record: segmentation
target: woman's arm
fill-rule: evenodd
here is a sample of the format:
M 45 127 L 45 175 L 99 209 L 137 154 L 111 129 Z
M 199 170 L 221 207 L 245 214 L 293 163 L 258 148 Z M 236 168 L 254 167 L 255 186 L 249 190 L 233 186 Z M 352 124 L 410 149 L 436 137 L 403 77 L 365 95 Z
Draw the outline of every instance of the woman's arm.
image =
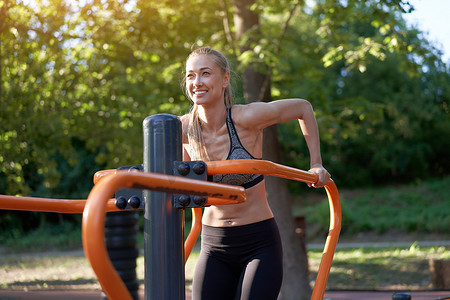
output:
M 312 186 L 317 187 L 322 187 L 327 184 L 330 178 L 330 175 L 327 170 L 323 167 L 322 162 L 320 147 L 320 142 L 318 126 L 315 117 L 312 105 L 308 103 L 310 105 L 303 105 L 303 114 L 302 118 L 299 118 L 299 123 L 308 147 L 310 155 L 310 167 L 309 171 L 318 175 L 318 181 L 314 184 Z M 310 184 L 307 186 L 311 186 Z
M 310 172 L 317 174 L 319 178 L 317 183 L 312 186 L 317 187 L 322 187 L 329 181 L 330 175 L 322 165 L 322 161 L 320 149 L 320 144 L 319 131 L 312 106 L 307 100 L 299 99 L 287 99 L 283 100 L 279 100 L 267 103 L 259 102 L 254 103 L 241 107 L 240 120 L 246 121 L 246 126 L 260 130 L 271 125 L 293 120 L 298 118 L 299 123 L 310 153 Z

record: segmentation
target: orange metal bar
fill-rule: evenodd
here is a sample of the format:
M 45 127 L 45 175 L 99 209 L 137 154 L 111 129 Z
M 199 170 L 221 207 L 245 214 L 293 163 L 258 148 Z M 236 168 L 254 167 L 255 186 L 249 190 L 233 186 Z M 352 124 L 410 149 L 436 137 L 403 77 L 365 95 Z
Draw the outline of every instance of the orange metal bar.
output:
M 276 176 L 289 179 L 310 183 L 315 183 L 318 179 L 317 175 L 309 172 L 297 169 L 272 162 L 263 160 L 230 160 L 226 161 L 219 161 L 207 162 L 207 175 L 226 174 L 260 174 Z
M 245 200 L 245 189 L 238 186 L 230 186 L 214 183 L 161 174 L 142 172 L 129 172 L 124 170 L 116 172 L 107 176 L 98 182 L 91 191 L 84 209 L 82 224 L 82 236 L 83 246 L 86 256 L 92 267 L 104 291 L 109 299 L 131 300 L 131 297 L 125 285 L 117 273 L 109 258 L 104 240 L 104 225 L 105 219 L 106 203 L 111 195 L 118 189 L 123 188 L 133 188 L 148 189 L 165 192 L 184 194 L 191 194 L 220 197 L 224 199 L 229 199 L 233 200 L 238 199 Z
M 335 183 L 330 179 L 328 183 L 325 186 L 329 201 L 330 209 L 330 222 L 329 231 L 324 248 L 315 283 L 311 299 L 314 300 L 319 300 L 323 299 L 329 274 L 330 272 L 332 262 L 339 236 L 341 228 L 342 216 L 340 200 L 339 194 Z
M 192 208 L 192 223 L 190 231 L 184 245 L 185 253 L 185 263 L 186 263 L 193 248 L 200 233 L 201 229 L 202 208 Z
M 267 161 L 259 160 L 233 160 L 231 161 L 223 161 L 207 162 L 207 169 L 208 175 L 223 174 L 259 174 L 270 175 L 309 183 L 313 183 L 317 182 L 317 175 L 312 173 Z M 316 300 L 322 299 L 324 295 L 329 274 L 341 227 L 341 209 L 339 196 L 337 188 L 334 182 L 330 179 L 325 188 L 329 199 L 330 209 L 330 226 L 316 280 L 311 299 Z M 185 263 L 195 244 L 201 229 L 201 208 L 195 208 L 193 211 L 193 218 L 191 230 L 185 244 Z M 245 201 L 245 191 L 243 197 L 223 197 L 213 190 L 206 192 L 197 191 L 197 194 L 208 196 L 207 205 L 212 205 L 233 204 Z M 167 190 L 169 187 L 162 187 L 158 186 L 152 189 L 176 193 L 187 194 L 193 191 L 184 191 L 178 187 L 171 186 L 177 191 Z M 100 173 L 96 182 L 107 175 L 112 174 L 117 174 L 116 170 L 107 170 Z M 172 179 L 184 184 L 191 189 L 194 188 L 187 183 L 191 180 L 180 177 L 176 177 L 176 179 Z M 110 274 L 111 270 L 106 271 L 100 274 Z M 234 186 L 220 185 L 227 188 Z M 83 245 L 85 243 L 83 233 Z M 136 187 L 134 186 L 122 186 L 125 187 Z M 122 170 L 128 174 L 133 174 Z M 101 235 L 103 239 L 103 231 Z
M 192 208 L 192 215 L 193 217 L 192 222 L 191 229 L 187 238 L 184 245 L 185 251 L 185 262 L 186 262 L 193 248 L 200 233 L 201 229 L 201 224 L 202 212 L 200 208 Z M 244 200 L 243 198 L 239 198 L 235 200 L 231 199 L 223 199 L 215 197 L 208 197 L 206 205 L 218 205 L 237 204 L 243 202 Z M 97 184 L 100 180 L 106 176 L 112 174 L 114 174 L 118 171 L 115 169 L 109 169 L 105 170 L 99 171 L 94 174 L 94 184 Z
M 130 299 L 127 289 L 122 290 L 124 285 L 112 266 L 106 251 L 106 245 L 97 245 L 96 241 L 103 241 L 104 231 L 104 226 L 98 226 L 102 229 L 97 233 L 93 224 L 104 225 L 104 213 L 118 210 L 114 204 L 114 199 L 109 199 L 109 195 L 113 194 L 118 188 L 145 188 L 162 191 L 186 194 L 200 194 L 208 197 L 207 205 L 237 204 L 245 201 L 245 191 L 239 187 L 222 185 L 201 181 L 193 180 L 185 178 L 158 174 L 137 172 L 119 171 L 112 169 L 97 172 L 94 177 L 94 183 L 99 183 L 101 179 L 108 177 L 112 174 L 119 174 L 115 180 L 111 179 L 107 182 L 113 182 L 111 189 L 96 192 L 92 189 L 90 198 L 101 199 L 92 201 L 100 202 L 102 210 L 94 212 L 94 204 L 88 206 L 86 200 L 56 199 L 0 195 L 0 209 L 69 213 L 81 213 L 84 209 L 83 218 L 83 243 L 87 257 L 100 279 L 99 274 L 110 274 L 103 283 L 114 282 L 118 286 L 110 291 L 120 299 Z M 231 161 L 216 161 L 207 163 L 208 175 L 221 174 L 260 174 L 271 175 L 311 183 L 316 183 L 317 175 L 304 171 L 267 161 L 257 160 L 233 160 Z M 330 230 L 326 241 L 311 300 L 318 300 L 323 298 L 329 274 L 341 227 L 341 209 L 339 195 L 335 183 L 330 179 L 325 188 L 328 195 L 330 207 Z M 185 244 L 185 263 L 193 248 L 201 230 L 201 208 L 194 208 L 191 230 Z M 107 259 L 98 263 L 93 262 L 90 257 L 102 257 Z M 104 188 L 105 183 L 95 190 Z M 90 238 L 86 237 L 89 231 Z
M 114 169 L 110 169 L 106 170 L 103 170 L 99 171 L 94 174 L 93 179 L 94 184 L 95 184 L 101 179 L 105 176 L 116 172 L 118 170 Z
M 10 210 L 33 211 L 47 212 L 64 213 L 82 213 L 86 204 L 86 200 L 72 199 L 56 199 L 48 198 L 28 197 L 16 196 L 0 195 L 0 209 Z M 115 206 L 115 199 L 109 199 L 108 201 L 106 210 L 107 212 L 118 211 L 118 210 Z
M 260 174 L 271 175 L 309 183 L 315 183 L 318 179 L 317 175 L 312 173 L 278 164 L 269 161 L 259 160 L 232 160 L 228 161 L 221 161 L 207 162 L 207 171 L 208 175 L 223 174 Z M 321 262 L 318 271 L 311 299 L 314 300 L 319 300 L 323 298 L 329 274 L 341 227 L 341 214 L 342 216 L 339 194 L 335 184 L 331 179 L 325 186 L 329 201 L 330 209 L 330 222 L 329 231 L 324 248 Z

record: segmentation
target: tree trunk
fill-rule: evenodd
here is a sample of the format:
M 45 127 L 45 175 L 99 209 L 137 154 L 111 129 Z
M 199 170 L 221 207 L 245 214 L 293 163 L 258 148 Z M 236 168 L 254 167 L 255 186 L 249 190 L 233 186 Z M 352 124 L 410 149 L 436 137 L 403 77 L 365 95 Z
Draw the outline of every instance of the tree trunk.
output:
M 283 261 L 284 275 L 281 293 L 281 299 L 286 300 L 310 299 L 311 295 L 311 288 L 309 284 L 308 271 L 308 260 L 306 250 L 301 244 L 299 236 L 295 233 L 296 225 L 295 220 L 292 214 L 292 204 L 290 200 L 286 179 L 268 176 L 266 179 L 266 193 L 271 207 L 273 211 L 279 227 L 283 246 Z M 281 158 L 277 127 L 272 125 L 264 131 L 264 140 L 263 144 L 264 150 L 264 159 L 276 162 L 280 162 Z
M 283 245 L 283 251 L 284 255 L 283 260 L 284 273 L 283 282 L 281 293 L 281 299 L 288 300 L 310 299 L 311 293 L 308 276 L 308 265 L 307 254 L 305 250 L 302 246 L 299 238 L 295 231 L 296 227 L 295 221 L 292 212 L 290 199 L 286 180 L 275 177 L 267 176 L 266 181 L 267 197 L 273 211 L 278 224 Z M 270 84 L 270 74 L 266 74 L 256 71 L 255 65 L 249 65 L 243 72 L 244 95 L 246 99 L 247 103 L 255 101 L 271 101 Z M 254 0 L 233 0 L 234 19 L 236 31 L 236 38 L 239 42 L 245 32 L 250 30 L 257 31 L 259 26 L 259 19 L 257 14 L 248 8 L 254 3 Z M 278 135 L 277 126 L 271 126 L 264 131 L 263 153 L 264 159 L 276 162 L 281 162 L 281 156 Z M 241 45 L 241 52 L 248 49 L 245 45 Z
M 433 288 L 438 289 L 450 289 L 450 260 L 446 259 L 430 259 L 429 262 L 429 267 L 431 275 Z
M 236 40 L 241 41 L 242 36 L 247 32 L 251 30 L 255 32 L 252 36 L 253 40 L 249 40 L 249 42 L 256 42 L 259 34 L 259 17 L 255 12 L 249 9 L 252 4 L 254 4 L 254 0 L 233 0 L 234 20 L 236 31 Z M 258 63 L 254 63 L 243 71 L 243 78 L 244 96 L 247 102 L 264 101 L 270 100 L 270 88 L 266 88 L 261 100 L 262 83 L 266 83 L 267 75 L 255 70 Z M 247 45 L 241 45 L 240 48 L 241 53 L 250 49 Z

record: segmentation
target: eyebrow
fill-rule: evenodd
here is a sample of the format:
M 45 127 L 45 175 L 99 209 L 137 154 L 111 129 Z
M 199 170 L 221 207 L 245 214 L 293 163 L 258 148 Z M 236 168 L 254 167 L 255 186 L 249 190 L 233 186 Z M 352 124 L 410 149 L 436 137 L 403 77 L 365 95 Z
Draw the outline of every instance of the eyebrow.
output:
M 213 69 L 209 67 L 203 67 L 199 69 L 200 71 L 207 70 L 205 69 L 210 70 L 212 71 Z M 196 72 L 194 70 L 191 70 L 187 71 L 188 73 L 191 72 Z

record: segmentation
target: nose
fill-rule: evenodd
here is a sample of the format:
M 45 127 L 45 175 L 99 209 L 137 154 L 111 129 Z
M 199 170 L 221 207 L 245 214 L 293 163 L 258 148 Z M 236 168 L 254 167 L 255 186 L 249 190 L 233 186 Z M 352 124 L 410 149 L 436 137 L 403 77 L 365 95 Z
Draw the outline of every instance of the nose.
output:
M 200 76 L 196 76 L 193 82 L 194 86 L 201 86 L 202 84 L 201 78 Z

